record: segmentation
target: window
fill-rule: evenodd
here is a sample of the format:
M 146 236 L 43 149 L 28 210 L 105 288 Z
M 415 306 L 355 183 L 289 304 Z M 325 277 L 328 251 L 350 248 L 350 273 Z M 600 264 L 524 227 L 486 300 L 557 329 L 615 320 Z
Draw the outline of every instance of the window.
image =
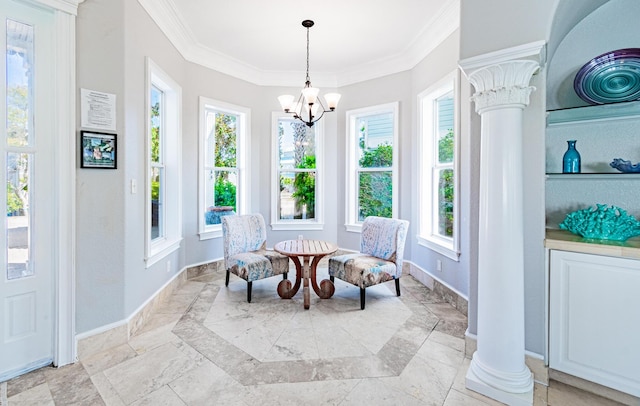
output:
M 147 60 L 147 115 L 148 119 L 147 138 L 147 171 L 146 194 L 147 198 L 146 265 L 150 266 L 179 247 L 181 239 L 181 165 L 180 161 L 181 149 L 181 87 L 148 58 Z
M 323 214 L 321 200 L 323 195 L 322 173 L 322 122 L 316 122 L 314 126 L 309 127 L 300 121 L 287 116 L 283 116 L 279 113 L 274 113 L 272 119 L 272 134 L 274 149 L 274 167 L 272 179 L 272 196 L 276 197 L 272 205 L 272 229 L 277 230 L 318 230 L 323 228 Z
M 200 239 L 216 238 L 222 236 L 221 217 L 230 214 L 247 212 L 246 204 L 248 200 L 246 182 L 246 140 L 249 139 L 250 110 L 244 107 L 234 105 L 200 96 L 200 146 L 199 155 L 200 169 L 199 200 L 199 227 Z
M 457 73 L 452 73 L 418 96 L 420 122 L 419 126 L 420 164 L 419 199 L 420 217 L 418 235 L 419 243 L 456 261 L 459 255 L 458 236 L 458 157 L 457 137 L 458 131 L 456 105 L 457 107 Z
M 347 169 L 348 177 L 346 187 L 347 204 L 346 211 L 346 230 L 351 231 L 360 231 L 362 223 L 367 216 L 377 216 L 391 218 L 397 216 L 397 174 L 398 154 L 397 150 L 398 128 L 398 102 L 354 110 L 347 111 Z

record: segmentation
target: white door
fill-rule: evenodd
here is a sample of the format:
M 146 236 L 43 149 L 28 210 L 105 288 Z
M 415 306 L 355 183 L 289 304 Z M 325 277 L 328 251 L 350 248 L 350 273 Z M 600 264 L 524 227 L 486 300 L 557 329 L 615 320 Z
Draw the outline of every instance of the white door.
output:
M 53 204 L 55 193 L 54 186 L 53 132 L 55 119 L 52 106 L 55 87 L 53 72 L 54 45 L 52 41 L 54 14 L 42 9 L 4 0 L 0 5 L 1 58 L 0 67 L 0 174 L 6 186 L 0 188 L 0 207 L 5 220 L 0 223 L 0 319 L 0 381 L 51 363 L 53 358 L 54 306 L 55 281 L 54 268 L 55 259 L 52 244 L 54 240 L 55 220 Z

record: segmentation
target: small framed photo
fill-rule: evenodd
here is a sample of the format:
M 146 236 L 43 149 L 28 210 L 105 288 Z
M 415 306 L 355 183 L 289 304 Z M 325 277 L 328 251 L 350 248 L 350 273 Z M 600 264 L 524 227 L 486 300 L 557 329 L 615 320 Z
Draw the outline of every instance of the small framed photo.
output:
M 81 168 L 91 168 L 116 169 L 117 157 L 117 153 L 116 134 L 103 133 L 90 131 L 81 131 Z

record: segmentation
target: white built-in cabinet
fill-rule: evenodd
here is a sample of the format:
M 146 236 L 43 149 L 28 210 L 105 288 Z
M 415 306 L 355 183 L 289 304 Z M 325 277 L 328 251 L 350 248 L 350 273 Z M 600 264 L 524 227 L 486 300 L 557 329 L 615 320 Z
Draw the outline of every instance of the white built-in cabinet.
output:
M 597 203 L 621 207 L 640 219 L 640 174 L 622 174 L 608 165 L 615 157 L 640 162 L 640 101 L 610 105 L 592 106 L 548 112 L 545 144 L 546 154 L 546 241 L 548 264 L 548 356 L 549 368 L 640 397 L 640 237 L 632 238 L 623 243 L 600 241 L 587 241 L 581 237 L 559 229 L 559 225 L 568 213 L 593 206 Z M 570 139 L 575 139 L 582 158 L 582 174 L 562 174 L 562 156 Z
M 640 397 L 640 260 L 557 250 L 551 249 L 549 253 L 550 272 L 549 277 L 549 367 L 554 369 Z

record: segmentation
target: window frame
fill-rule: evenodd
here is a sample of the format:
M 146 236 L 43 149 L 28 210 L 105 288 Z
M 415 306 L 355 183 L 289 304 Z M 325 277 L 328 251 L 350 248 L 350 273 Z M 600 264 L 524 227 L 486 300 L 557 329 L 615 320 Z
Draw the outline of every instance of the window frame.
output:
M 182 188 L 181 171 L 182 95 L 182 88 L 154 62 L 147 56 L 146 61 L 145 112 L 146 116 L 145 166 L 146 170 L 145 189 L 145 263 L 147 268 L 179 249 L 182 238 Z M 165 175 L 163 192 L 164 196 L 164 213 L 173 213 L 164 217 L 164 235 L 153 240 L 151 238 L 152 211 L 151 206 L 151 170 L 153 166 L 151 158 L 151 90 L 153 86 L 164 92 L 164 112 L 162 124 L 164 131 L 164 144 L 162 150 Z
M 207 136 L 206 115 L 207 111 L 214 111 L 236 116 L 236 171 L 237 175 L 236 196 L 236 213 L 241 214 L 249 213 L 249 189 L 247 181 L 248 165 L 248 142 L 251 131 L 251 112 L 249 108 L 206 97 L 199 96 L 199 144 L 198 153 L 199 157 L 198 196 L 198 219 L 199 239 L 203 240 L 222 237 L 222 224 L 207 225 L 205 220 L 206 206 L 206 140 Z
M 398 160 L 399 156 L 399 101 L 350 110 L 346 111 L 346 187 L 345 194 L 346 198 L 345 215 L 345 229 L 350 232 L 361 232 L 363 222 L 358 220 L 358 187 L 359 183 L 358 178 L 359 171 L 358 140 L 359 129 L 356 128 L 357 119 L 362 116 L 366 116 L 378 114 L 392 113 L 393 117 L 393 143 L 392 164 L 391 168 L 392 174 L 392 218 L 397 218 L 398 214 L 398 207 L 399 179 L 398 170 L 399 164 Z
M 278 129 L 278 124 L 281 119 L 294 120 L 291 115 L 281 112 L 272 112 L 272 126 L 271 130 L 272 136 L 272 164 L 271 187 L 272 202 L 271 207 L 271 226 L 272 230 L 324 230 L 324 158 L 324 127 L 322 119 L 314 124 L 315 132 L 315 152 L 316 160 L 315 201 L 316 203 L 314 219 L 280 219 L 278 213 L 279 202 L 280 172 L 280 165 Z
M 448 74 L 430 87 L 418 94 L 417 98 L 418 110 L 418 182 L 418 221 L 417 234 L 418 244 L 456 261 L 459 261 L 460 251 L 459 245 L 460 235 L 460 184 L 459 179 L 460 173 L 460 136 L 459 111 L 460 107 L 459 86 L 460 81 L 458 69 Z M 443 166 L 437 162 L 436 156 L 438 137 L 434 105 L 437 100 L 448 93 L 453 93 L 454 117 L 453 121 L 454 143 L 454 155 L 452 164 Z M 453 182 L 454 187 L 453 210 L 453 234 L 451 238 L 440 235 L 437 231 L 439 223 L 434 219 L 439 208 L 436 200 L 438 196 L 438 186 L 434 180 L 434 172 L 444 168 L 450 168 L 454 171 Z

